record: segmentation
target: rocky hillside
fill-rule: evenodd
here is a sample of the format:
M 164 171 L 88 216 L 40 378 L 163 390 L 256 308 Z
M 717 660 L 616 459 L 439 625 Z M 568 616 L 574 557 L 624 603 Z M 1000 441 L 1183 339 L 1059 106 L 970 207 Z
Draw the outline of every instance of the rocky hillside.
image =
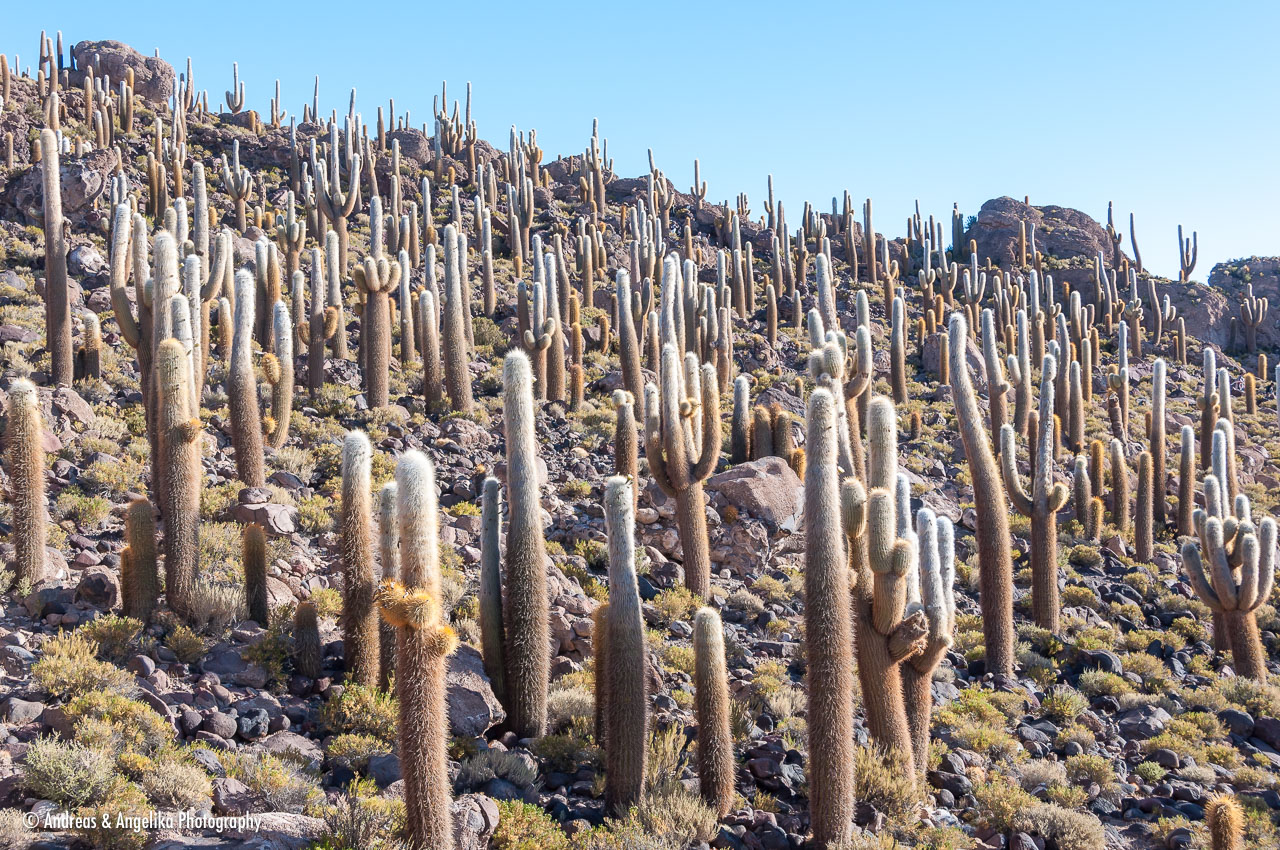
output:
M 908 234 L 877 233 L 870 202 L 834 213 L 719 203 L 678 190 L 659 168 L 635 178 L 615 174 L 597 135 L 577 154 L 552 159 L 529 130 L 488 144 L 469 126 L 470 106 L 442 103 L 426 128 L 378 110 L 373 124 L 275 103 L 268 114 L 208 101 L 165 61 L 104 40 L 46 47 L 36 80 L 0 65 L 0 386 L 4 401 L 3 609 L 0 627 L 0 841 L 4 847 L 655 850 L 829 847 L 1072 850 L 1280 847 L 1280 626 L 1274 580 L 1280 437 L 1273 376 L 1280 258 L 1252 258 L 1214 267 L 1206 284 L 1149 276 L 1124 228 L 1075 210 L 995 198 L 970 217 L 914 218 Z

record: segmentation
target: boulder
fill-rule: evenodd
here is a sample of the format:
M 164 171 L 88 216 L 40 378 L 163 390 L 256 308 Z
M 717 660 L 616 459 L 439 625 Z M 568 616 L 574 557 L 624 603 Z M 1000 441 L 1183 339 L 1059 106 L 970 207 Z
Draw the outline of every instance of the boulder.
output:
M 455 850 L 486 850 L 499 822 L 499 810 L 494 800 L 482 794 L 466 794 L 455 799 L 451 805 L 454 835 Z
M 1082 258 L 1090 263 L 1100 250 L 1109 268 L 1113 257 L 1113 245 L 1104 228 L 1089 215 L 1078 210 L 1051 205 L 1036 207 L 1006 196 L 985 202 L 965 235 L 966 243 L 971 240 L 976 241 L 978 261 L 984 264 L 987 258 L 1001 267 L 1008 268 L 1017 262 L 1019 251 L 1019 223 L 1025 221 L 1030 254 L 1031 229 L 1034 224 L 1036 248 L 1042 255 L 1062 259 Z
M 119 581 L 114 571 L 100 566 L 93 566 L 85 569 L 75 592 L 76 600 L 104 610 L 112 610 L 120 604 L 121 592 Z
M 81 157 L 65 155 L 60 158 L 60 175 L 64 216 L 78 219 L 81 214 L 89 212 L 94 201 L 103 194 L 118 160 L 118 154 L 114 148 L 92 151 Z M 41 168 L 29 168 L 3 193 L 29 222 L 37 224 L 43 221 L 43 194 Z
M 744 463 L 711 477 L 706 484 L 708 490 L 717 491 L 736 508 L 773 526 L 778 526 L 796 514 L 801 504 L 801 481 L 784 459 L 771 456 Z
M 484 670 L 482 657 L 476 649 L 466 644 L 461 644 L 449 658 L 446 676 L 448 713 L 452 734 L 461 737 L 476 737 L 506 718 L 505 711 L 495 696 Z
M 97 77 L 110 76 L 114 91 L 118 84 L 126 79 L 126 71 L 132 68 L 134 77 L 133 89 L 135 94 L 155 104 L 166 103 L 175 90 L 176 73 L 172 65 L 155 56 L 147 57 L 132 47 L 114 40 L 82 41 L 72 46 L 71 53 L 78 68 L 92 67 Z
M 286 731 L 280 731 L 267 736 L 259 742 L 262 747 L 274 755 L 285 756 L 303 761 L 309 769 L 318 770 L 324 758 L 323 750 L 317 742 L 298 734 Z

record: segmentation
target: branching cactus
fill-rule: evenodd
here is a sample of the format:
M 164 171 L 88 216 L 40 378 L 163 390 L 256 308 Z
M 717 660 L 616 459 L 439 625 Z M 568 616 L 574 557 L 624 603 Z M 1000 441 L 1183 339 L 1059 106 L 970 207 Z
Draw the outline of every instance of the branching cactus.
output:
M 168 605 L 182 619 L 189 622 L 196 616 L 193 597 L 199 560 L 199 509 L 202 468 L 200 450 L 201 423 L 190 406 L 189 365 L 182 344 L 173 338 L 162 342 L 156 353 L 157 422 L 163 456 L 162 466 L 165 471 L 161 502 L 165 525 L 165 586 Z M 252 276 L 245 275 L 252 286 Z
M 447 658 L 457 646 L 457 636 L 447 623 L 441 602 L 436 482 L 433 463 L 418 450 L 403 453 L 396 467 L 397 507 L 401 552 L 402 582 L 385 585 L 380 597 L 383 617 L 398 629 L 396 668 L 401 671 L 413 671 L 413 675 L 400 675 L 396 680 L 399 709 L 399 752 L 404 780 L 405 818 L 410 847 L 419 850 L 452 846 L 451 789 L 448 767 L 449 726 L 446 699 Z
M 610 591 L 607 633 L 608 660 L 606 665 L 608 678 L 606 769 L 605 803 L 612 812 L 619 813 L 640 802 L 644 786 L 646 757 L 648 748 L 648 705 L 645 682 L 645 633 L 635 568 L 634 497 L 630 481 L 622 476 L 613 476 L 606 481 L 604 502 L 608 538 Z
M 504 398 L 503 402 L 509 512 L 505 561 L 506 595 L 504 608 L 507 709 L 510 728 L 521 738 L 538 737 L 545 733 L 550 660 L 549 653 L 549 616 L 546 580 L 546 557 L 540 505 L 531 369 L 528 357 L 518 349 L 507 354 L 503 369 Z
M 248 227 L 247 208 L 253 185 L 253 179 L 249 169 L 240 164 L 239 140 L 233 140 L 232 157 L 230 161 L 223 154 L 221 175 L 224 189 L 234 205 L 237 231 L 243 235 Z
M 805 481 L 805 578 L 806 678 L 810 696 L 808 720 L 810 815 L 814 845 L 821 847 L 848 841 L 851 835 L 854 801 L 853 748 L 853 638 L 847 597 L 850 580 L 846 551 L 841 536 L 841 491 L 837 463 L 836 400 L 829 391 L 819 387 L 810 395 L 807 413 L 807 465 Z
M 344 591 L 342 624 L 346 669 L 351 682 L 374 687 L 378 682 L 380 656 L 377 611 L 375 607 L 376 583 L 373 564 L 371 469 L 372 448 L 367 436 L 362 431 L 349 431 L 344 439 L 342 455 L 342 483 L 340 528 Z
M 121 551 L 121 587 L 122 609 L 124 616 L 137 619 L 145 623 L 149 622 L 156 605 L 159 592 L 159 582 L 157 573 L 156 536 L 153 504 L 143 496 L 129 502 L 125 514 L 125 546 Z
M 539 401 L 547 400 L 547 368 L 548 350 L 556 336 L 557 322 L 547 312 L 547 294 L 545 286 L 538 280 L 530 284 L 520 283 L 517 287 L 517 309 L 520 344 L 528 355 L 532 367 L 535 398 Z
M 45 237 L 45 272 L 46 344 L 51 356 L 51 378 L 54 384 L 70 385 L 73 380 L 73 351 L 67 264 L 67 236 L 62 207 L 59 138 L 53 130 L 46 128 L 40 132 L 41 168 L 43 195 L 43 226 Z
M 242 269 L 236 275 L 235 319 L 230 362 L 228 369 L 227 389 L 234 450 L 238 477 L 248 487 L 265 487 L 265 476 L 263 446 L 256 377 L 252 362 L 252 336 L 254 321 L 255 282 L 252 273 Z
M 1058 633 L 1060 609 L 1058 587 L 1057 540 L 1057 512 L 1065 506 L 1069 496 L 1068 488 L 1061 482 L 1054 483 L 1053 428 L 1054 380 L 1057 373 L 1057 363 L 1053 355 L 1046 355 L 1042 364 L 1038 422 L 1039 428 L 1032 450 L 1035 454 L 1034 473 L 1031 493 L 1024 491 L 1016 466 L 1016 437 L 1013 426 L 1006 424 L 1001 431 L 1000 461 L 1005 483 L 1014 506 L 1022 515 L 1031 519 L 1031 554 L 1033 618 L 1037 625 L 1054 633 Z
M 25 379 L 17 379 L 10 389 L 10 402 L 5 440 L 7 444 L 12 508 L 12 541 L 14 548 L 13 570 L 16 581 L 35 586 L 47 577 L 47 530 L 49 521 L 46 507 L 45 488 L 46 465 L 43 444 L 43 424 L 38 393 L 34 384 Z
M 1255 612 L 1270 596 L 1273 584 L 1276 540 L 1276 523 L 1271 517 L 1264 518 L 1256 532 L 1251 520 L 1208 516 L 1205 511 L 1197 510 L 1194 521 L 1200 532 L 1200 542 L 1187 541 L 1182 547 L 1183 562 L 1190 582 L 1199 597 L 1223 621 L 1236 673 L 1261 682 L 1267 681 L 1266 653 L 1262 645 Z M 1220 486 L 1213 475 L 1205 477 L 1206 502 L 1210 501 L 1209 488 Z
M 361 323 L 361 345 L 366 351 L 362 360 L 365 370 L 364 381 L 370 408 L 381 408 L 389 405 L 388 382 L 391 348 L 391 312 L 390 293 L 398 289 L 401 270 L 399 263 L 389 261 L 384 257 L 365 257 L 363 264 L 353 269 L 353 278 L 365 300 Z
M 925 507 L 916 514 L 916 530 L 919 548 L 919 582 L 912 584 L 911 590 L 919 589 L 918 598 L 909 599 L 907 612 L 922 611 L 927 624 L 924 649 L 909 659 L 902 669 L 904 699 L 911 736 L 915 770 L 919 776 L 927 769 L 932 707 L 932 681 L 934 673 L 946 652 L 952 644 L 955 625 L 954 577 L 954 531 L 951 521 L 945 517 L 938 517 Z
M 666 343 L 661 352 L 661 391 L 651 383 L 645 388 L 646 454 L 652 474 L 661 491 L 676 501 L 676 514 L 683 555 L 686 587 L 705 599 L 710 591 L 710 556 L 702 482 L 712 474 L 719 457 L 722 439 L 718 385 L 714 367 L 706 363 L 699 368 L 682 368 L 681 359 L 674 344 Z M 689 386 L 685 381 L 695 381 L 701 386 Z
M 960 431 L 973 482 L 974 502 L 978 507 L 975 530 L 980 573 L 980 599 L 983 617 L 986 670 L 1011 676 L 1014 666 L 1012 567 L 1008 513 L 1004 508 L 1006 499 L 1000 473 L 984 426 L 965 356 L 966 347 L 960 342 L 968 337 L 967 323 L 962 312 L 955 311 L 950 320 L 950 337 L 958 343 L 950 348 L 952 383 Z
M 701 797 L 721 818 L 732 809 L 734 797 L 734 754 L 730 715 L 730 700 L 723 631 L 720 617 L 714 608 L 704 606 L 695 614 L 693 640 L 695 659 L 694 681 L 697 730 L 698 769 Z
M 1257 353 L 1257 332 L 1265 320 L 1268 310 L 1268 298 L 1254 296 L 1252 284 L 1246 284 L 1246 293 L 1243 297 L 1240 304 L 1240 320 L 1243 325 L 1248 353 L 1252 355 Z

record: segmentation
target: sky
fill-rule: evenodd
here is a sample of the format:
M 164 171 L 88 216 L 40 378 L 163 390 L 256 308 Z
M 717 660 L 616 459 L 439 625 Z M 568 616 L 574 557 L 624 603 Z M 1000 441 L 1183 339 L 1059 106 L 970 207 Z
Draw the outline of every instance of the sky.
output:
M 1111 200 L 1123 224 L 1134 211 L 1145 266 L 1168 277 L 1178 273 L 1177 225 L 1199 232 L 1200 258 L 1193 277 L 1204 280 L 1215 262 L 1253 255 L 1280 255 L 1280 43 L 1280 3 L 1249 0 L 1142 2 L 945 2 L 673 3 L 454 3 L 218 2 L 197 20 L 152 0 L 118 4 L 65 0 L 56 4 L 12 3 L 5 13 L 0 51 L 33 65 L 40 30 L 63 30 L 65 43 L 111 38 L 164 57 L 181 71 L 190 55 L 197 85 L 219 106 L 238 61 L 248 107 L 265 112 L 279 78 L 285 108 L 299 115 L 320 74 L 321 109 L 344 112 L 352 86 L 366 121 L 390 98 L 419 125 L 428 120 L 433 97 L 447 79 L 451 101 L 473 84 L 473 113 L 481 136 L 505 149 L 510 126 L 537 130 L 545 161 L 584 150 L 596 117 L 620 177 L 645 174 L 648 148 L 677 189 L 689 191 L 696 157 L 713 202 L 748 192 L 754 216 L 762 212 L 768 173 L 794 224 L 806 199 L 827 210 L 833 196 L 873 197 L 878 231 L 900 236 L 915 205 L 947 222 L 954 202 L 970 216 L 989 198 L 1005 195 L 1080 209 L 1102 221 Z

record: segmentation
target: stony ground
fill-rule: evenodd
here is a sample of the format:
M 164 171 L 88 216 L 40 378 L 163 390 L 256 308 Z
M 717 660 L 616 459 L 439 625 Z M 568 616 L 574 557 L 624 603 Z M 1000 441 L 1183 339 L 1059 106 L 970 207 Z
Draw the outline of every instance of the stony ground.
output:
M 340 580 L 335 533 L 341 437 L 348 428 L 366 429 L 375 447 L 374 489 L 389 478 L 398 452 L 422 448 L 436 461 L 441 492 L 447 608 L 464 643 L 450 661 L 451 762 L 464 847 L 799 847 L 808 832 L 800 478 L 778 457 L 719 467 L 707 486 L 715 604 L 727 627 L 740 797 L 732 813 L 717 824 L 694 796 L 691 615 L 698 601 L 685 591 L 673 504 L 649 483 L 637 510 L 653 728 L 649 773 L 667 791 L 626 825 L 602 826 L 602 769 L 592 727 L 592 612 L 607 596 L 601 483 L 613 469 L 612 391 L 621 385 L 616 351 L 602 350 L 597 326 L 617 258 L 626 256 L 620 207 L 643 196 L 644 180 L 612 179 L 603 220 L 611 262 L 587 315 L 588 402 L 576 412 L 554 402 L 538 408 L 553 643 L 551 734 L 537 741 L 515 740 L 485 678 L 478 651 L 479 483 L 487 473 L 505 474 L 499 367 L 515 333 L 513 268 L 501 249 L 496 272 L 503 293 L 497 316 L 474 318 L 476 416 L 426 415 L 419 367 L 392 361 L 392 406 L 369 411 L 355 360 L 327 362 L 325 387 L 314 402 L 299 392 L 288 445 L 268 453 L 269 487 L 246 490 L 236 481 L 221 363 L 214 361 L 203 400 L 202 620 L 190 629 L 162 611 L 149 626 L 117 616 L 123 506 L 151 484 L 136 365 L 111 316 L 104 231 L 110 151 L 64 157 L 75 305 L 101 313 L 106 349 L 103 378 L 43 391 L 54 580 L 5 595 L 0 630 L 0 805 L 0 842 L 28 843 L 17 817 L 108 799 L 115 810 L 261 815 L 256 829 L 150 831 L 152 846 L 390 847 L 401 785 L 391 696 L 343 683 Z M 1173 527 L 1159 529 L 1153 563 L 1134 562 L 1131 537 L 1107 525 L 1099 544 L 1088 543 L 1067 508 L 1060 524 L 1063 627 L 1055 636 L 1029 623 L 1029 523 L 1013 516 L 1019 645 L 1017 677 L 992 677 L 984 669 L 973 539 L 975 509 L 951 398 L 912 335 L 901 453 L 914 500 L 957 522 L 959 628 L 935 680 L 934 739 L 926 787 L 916 792 L 864 746 L 857 751 L 859 847 L 1082 849 L 1207 847 L 1203 805 L 1218 791 L 1235 791 L 1245 806 L 1249 848 L 1280 845 L 1280 688 L 1236 677 L 1210 643 L 1208 611 L 1185 582 Z M 40 120 L 31 80 L 16 80 L 0 129 L 15 132 L 18 163 L 0 175 L 0 390 L 25 375 L 43 386 L 43 236 L 38 224 L 38 170 L 27 165 L 26 135 Z M 965 233 L 1006 270 L 1015 257 L 1009 218 L 1039 221 L 1048 270 L 1074 285 L 1092 278 L 1093 254 L 1112 250 L 1101 225 L 1081 212 L 1002 199 L 986 204 Z M 1191 329 L 1187 364 L 1170 364 L 1169 434 L 1196 420 L 1202 340 L 1225 346 L 1238 285 L 1273 286 L 1274 260 L 1214 269 L 1215 290 L 1191 282 L 1167 287 Z M 760 312 L 736 328 L 736 368 L 752 377 L 752 398 L 802 416 L 807 339 L 788 325 L 769 346 Z M 288 163 L 287 131 L 268 127 L 255 135 L 228 117 L 192 120 L 188 154 L 214 173 L 216 156 L 239 138 L 243 161 L 263 178 L 269 210 L 281 201 Z M 1258 413 L 1235 407 L 1241 478 L 1257 516 L 1275 512 L 1280 475 L 1274 387 L 1263 375 Z M 271 623 L 244 620 L 238 528 L 258 521 L 269 531 Z M 326 675 L 312 680 L 294 672 L 290 613 L 301 599 L 320 609 Z M 585 214 L 570 163 L 557 161 L 538 201 L 538 230 L 549 233 Z M 876 286 L 852 280 L 847 263 L 835 263 L 842 316 L 860 287 L 870 290 L 878 392 L 888 392 L 887 325 Z M 1146 449 L 1140 422 L 1149 405 L 1152 356 L 1173 357 L 1168 334 L 1135 362 L 1130 453 Z M 676 193 L 677 220 L 694 222 L 704 274 L 714 274 L 717 208 Z M 136 846 L 138 834 L 65 830 L 44 835 L 39 846 Z M 123 166 L 134 191 L 145 197 L 144 138 L 133 136 Z M 757 282 L 767 275 L 769 235 L 758 221 L 743 221 L 743 236 L 756 246 Z M 1257 612 L 1275 676 L 1280 618 L 1270 603 Z M 261 231 L 252 226 L 235 241 L 239 262 L 248 262 Z M 1104 398 L 1103 369 L 1114 361 L 1115 340 L 1105 339 L 1094 400 Z M 1103 405 L 1089 411 L 1088 438 L 1109 434 Z M 355 216 L 352 253 L 367 246 L 367 215 Z M 1236 381 L 1255 361 L 1221 354 Z M 229 217 L 229 203 L 211 178 L 212 202 Z M 1068 481 L 1072 458 L 1061 454 L 1055 477 Z M 348 313 L 353 351 L 359 344 L 359 322 Z M 464 162 L 453 161 L 459 181 L 470 195 Z M 406 155 L 405 171 L 415 175 L 424 163 Z

